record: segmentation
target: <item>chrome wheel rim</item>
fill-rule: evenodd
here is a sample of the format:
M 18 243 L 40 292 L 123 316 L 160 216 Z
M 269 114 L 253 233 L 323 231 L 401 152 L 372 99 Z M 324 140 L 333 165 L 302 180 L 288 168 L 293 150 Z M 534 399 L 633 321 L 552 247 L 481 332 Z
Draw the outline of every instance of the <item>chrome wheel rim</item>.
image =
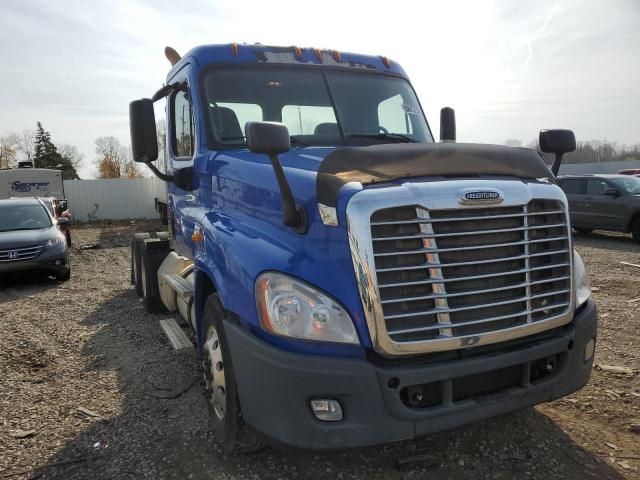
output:
M 138 273 L 137 264 L 135 260 L 135 254 L 133 257 L 132 265 L 134 282 L 137 282 L 138 280 Z
M 204 346 L 205 354 L 205 376 L 208 398 L 216 415 L 220 420 L 224 419 L 226 408 L 226 387 L 224 366 L 220 341 L 216 328 L 210 325 L 207 332 L 207 339 Z

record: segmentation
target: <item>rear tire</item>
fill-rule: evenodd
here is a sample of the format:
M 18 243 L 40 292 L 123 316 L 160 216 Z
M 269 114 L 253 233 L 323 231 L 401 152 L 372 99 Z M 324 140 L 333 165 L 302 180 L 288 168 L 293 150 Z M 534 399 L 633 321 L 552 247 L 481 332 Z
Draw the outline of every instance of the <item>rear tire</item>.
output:
M 158 281 L 158 270 L 168 252 L 168 243 L 163 244 L 161 240 L 151 239 L 144 240 L 140 250 L 140 267 L 139 274 L 141 286 L 143 302 L 147 311 L 151 313 L 159 312 L 165 309 L 160 296 Z
M 632 221 L 631 226 L 631 232 L 634 240 L 638 243 L 640 243 L 640 217 L 637 217 Z
M 148 239 L 169 239 L 169 232 L 149 232 L 147 233 L 136 233 L 132 239 L 131 252 L 130 280 L 132 285 L 135 285 L 135 289 L 138 296 L 142 298 L 142 282 L 140 274 L 140 265 L 141 251 L 144 246 L 144 241 Z
M 574 227 L 574 228 L 578 233 L 583 234 L 589 234 L 593 232 L 595 230 L 592 228 L 578 227 Z
M 224 332 L 223 322 L 224 312 L 221 304 L 216 294 L 212 294 L 206 300 L 202 316 L 202 330 L 205 340 L 201 354 L 206 391 L 205 395 L 209 412 L 210 423 L 214 431 L 216 439 L 222 446 L 227 453 L 246 453 L 262 449 L 267 444 L 245 422 L 242 415 L 234 372 L 229 349 Z

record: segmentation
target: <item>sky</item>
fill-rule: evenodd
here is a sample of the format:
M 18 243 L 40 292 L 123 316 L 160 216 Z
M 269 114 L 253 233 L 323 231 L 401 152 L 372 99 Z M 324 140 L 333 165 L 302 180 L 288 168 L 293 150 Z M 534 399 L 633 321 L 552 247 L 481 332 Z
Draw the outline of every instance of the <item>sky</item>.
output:
M 1 0 L 0 5 L 0 134 L 34 127 L 40 120 L 56 142 L 76 145 L 85 158 L 81 178 L 95 176 L 95 137 L 113 135 L 124 144 L 129 144 L 128 104 L 131 100 L 152 95 L 164 82 L 169 65 L 162 51 L 168 44 L 183 54 L 195 45 L 232 42 L 315 47 L 386 56 L 402 64 L 417 92 L 434 133 L 438 135 L 439 109 L 444 106 L 456 108 L 458 140 L 499 144 L 513 137 L 529 143 L 542 128 L 572 128 L 579 140 L 599 139 L 624 144 L 640 144 L 640 0 L 518 0 L 360 1 L 248 0 L 238 1 L 188 0 L 90 0 Z

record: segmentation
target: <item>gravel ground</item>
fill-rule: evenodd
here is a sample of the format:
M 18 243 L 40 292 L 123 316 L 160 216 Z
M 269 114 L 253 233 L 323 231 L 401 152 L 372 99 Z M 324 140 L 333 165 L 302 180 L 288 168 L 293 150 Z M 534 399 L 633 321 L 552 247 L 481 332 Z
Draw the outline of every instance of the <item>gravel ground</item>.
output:
M 75 228 L 71 281 L 63 284 L 50 279 L 13 278 L 0 280 L 0 478 L 81 479 L 288 479 L 501 479 L 528 478 L 601 479 L 640 478 L 640 433 L 633 433 L 631 424 L 640 424 L 639 321 L 640 295 L 640 270 L 618 262 L 640 263 L 640 248 L 628 236 L 599 234 L 575 237 L 592 278 L 601 316 L 596 362 L 605 368 L 596 369 L 588 386 L 576 394 L 555 402 L 422 439 L 385 446 L 331 453 L 320 453 L 266 449 L 251 455 L 225 456 L 214 442 L 208 427 L 203 388 L 196 374 L 194 355 L 173 355 L 156 322 L 164 316 L 146 314 L 129 284 L 129 242 L 133 232 L 159 228 L 155 225 L 138 224 Z M 615 374 L 606 369 L 609 365 L 629 367 L 632 373 Z M 420 455 L 422 459 L 399 467 L 398 460 Z M 165 398 L 192 384 L 179 398 Z M 98 243 L 102 249 L 82 249 L 77 247 Z

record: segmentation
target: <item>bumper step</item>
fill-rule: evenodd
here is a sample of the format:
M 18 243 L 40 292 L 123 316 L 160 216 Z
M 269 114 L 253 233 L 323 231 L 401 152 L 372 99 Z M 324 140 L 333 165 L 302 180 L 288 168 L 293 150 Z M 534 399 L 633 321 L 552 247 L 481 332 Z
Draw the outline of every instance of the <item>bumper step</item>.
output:
M 161 320 L 159 322 L 162 329 L 173 348 L 176 353 L 187 353 L 193 351 L 194 347 L 191 341 L 185 333 L 183 329 L 179 326 L 175 319 L 171 318 Z
M 193 284 L 178 274 L 173 273 L 163 274 L 163 278 L 172 289 L 179 295 L 184 299 L 188 301 L 193 295 Z

